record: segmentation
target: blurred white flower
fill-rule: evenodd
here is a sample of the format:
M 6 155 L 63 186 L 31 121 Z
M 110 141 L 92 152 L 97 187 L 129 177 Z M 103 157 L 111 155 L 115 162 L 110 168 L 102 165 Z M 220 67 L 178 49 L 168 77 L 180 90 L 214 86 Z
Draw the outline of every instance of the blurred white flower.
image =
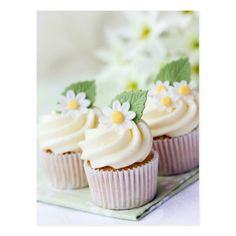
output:
M 190 62 L 192 66 L 192 77 L 197 80 L 199 76 L 199 31 L 198 12 L 184 11 L 180 12 L 176 12 L 172 13 L 172 12 L 167 14 L 167 18 L 174 22 L 173 25 L 174 27 L 169 30 L 168 35 L 164 40 L 168 51 L 169 57 L 173 58 L 184 57 L 188 57 Z
M 168 21 L 170 26 L 172 26 L 171 32 L 172 31 L 185 31 L 188 26 L 193 22 L 198 22 L 199 14 L 197 11 L 167 11 L 169 12 L 164 12 L 163 17 L 165 19 Z
M 198 13 L 189 11 L 172 11 L 168 12 L 129 12 L 125 13 L 128 22 L 125 26 L 112 29 L 106 31 L 107 48 L 98 50 L 96 54 L 105 64 L 98 76 L 98 82 L 107 83 L 112 80 L 114 86 L 111 90 L 117 91 L 142 88 L 147 89 L 153 81 L 151 80 L 159 71 L 162 66 L 169 61 L 182 57 L 188 57 L 192 66 L 192 78 L 198 81 L 199 67 L 199 45 L 198 22 Z
M 160 35 L 166 30 L 168 26 L 168 22 L 164 20 L 161 19 L 160 16 L 159 12 L 130 12 L 126 14 L 128 21 L 128 25 L 118 30 L 117 31 L 120 36 L 127 40 L 132 41 L 136 41 L 143 42 L 155 39 Z
M 130 58 L 129 54 L 130 50 L 128 50 L 128 45 L 124 42 L 116 35 L 114 31 L 107 29 L 105 32 L 105 36 L 108 48 L 99 49 L 95 52 L 96 56 L 104 62 L 110 65 L 125 65 L 128 61 L 129 63 Z

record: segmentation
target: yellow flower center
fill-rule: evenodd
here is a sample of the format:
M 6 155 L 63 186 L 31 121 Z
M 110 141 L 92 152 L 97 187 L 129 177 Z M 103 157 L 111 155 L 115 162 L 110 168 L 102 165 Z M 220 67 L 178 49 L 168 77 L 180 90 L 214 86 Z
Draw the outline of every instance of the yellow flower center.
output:
M 172 99 L 168 96 L 163 97 L 161 98 L 161 102 L 164 106 L 169 107 L 172 105 Z
M 115 124 L 119 124 L 123 122 L 125 118 L 122 112 L 116 111 L 114 113 L 113 111 L 111 118 L 112 122 L 117 123 Z
M 192 67 L 192 72 L 197 75 L 199 74 L 199 64 L 197 64 Z
M 156 87 L 156 91 L 159 95 L 161 92 L 161 91 L 165 90 L 166 91 L 167 90 L 165 86 L 164 85 L 160 85 Z
M 190 47 L 193 49 L 198 49 L 199 47 L 199 42 L 198 38 L 196 38 L 192 39 L 192 41 L 190 43 Z
M 127 85 L 126 84 L 126 89 L 129 90 L 134 90 L 138 89 L 138 85 L 137 82 L 133 81 L 129 81 Z
M 189 86 L 185 85 L 184 85 L 180 87 L 178 91 L 180 94 L 185 96 L 189 94 L 191 90 L 190 90 Z
M 67 106 L 67 108 L 73 110 L 73 109 L 77 109 L 79 106 L 79 102 L 78 104 L 77 100 L 73 100 L 75 99 L 68 101 Z
M 194 12 L 190 10 L 185 10 L 181 12 L 183 13 L 181 14 L 192 14 Z
M 141 32 L 140 37 L 142 39 L 146 39 L 150 34 L 151 30 L 148 26 L 144 26 Z

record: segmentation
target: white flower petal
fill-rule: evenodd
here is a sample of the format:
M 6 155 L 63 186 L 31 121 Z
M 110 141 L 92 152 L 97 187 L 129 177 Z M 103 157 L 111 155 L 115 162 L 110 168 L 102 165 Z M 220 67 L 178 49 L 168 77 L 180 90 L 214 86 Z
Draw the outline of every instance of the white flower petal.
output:
M 154 91 L 148 91 L 148 95 L 149 97 L 153 97 L 156 96 L 156 92 L 155 94 Z
M 130 108 L 130 106 L 129 102 L 126 102 L 122 104 L 121 111 L 124 113 L 128 112 Z
M 128 111 L 125 115 L 128 120 L 131 120 L 135 118 L 136 114 L 136 113 L 132 111 Z
M 161 97 L 169 95 L 167 94 L 169 93 L 165 90 L 162 90 L 159 94 L 161 95 L 158 97 L 162 98 Z
M 176 90 L 175 89 L 171 87 L 166 94 L 170 95 L 171 97 L 175 95 Z
M 76 100 L 80 102 L 80 101 L 85 99 L 86 95 L 84 92 L 80 92 L 82 93 L 78 93 L 76 96 Z
M 167 88 L 168 87 L 170 83 L 168 82 L 170 81 L 165 81 L 164 84 Z
M 99 116 L 99 121 L 100 123 L 104 123 L 104 124 L 109 122 L 109 118 L 106 116 L 101 116 L 100 118 Z
M 187 85 L 187 81 L 183 80 L 179 83 L 182 85 Z
M 67 100 L 66 97 L 61 95 L 60 97 L 59 95 L 58 101 L 60 104 L 65 105 L 67 104 Z
M 180 85 L 180 83 L 179 82 L 175 82 L 173 83 L 174 87 L 179 87 Z
M 121 110 L 121 106 L 120 102 L 116 100 L 116 101 L 113 102 L 112 109 L 115 111 L 120 111 Z
M 194 90 L 197 89 L 197 82 L 192 80 L 189 84 L 189 87 Z
M 82 107 L 88 107 L 90 104 L 91 103 L 90 100 L 84 99 L 86 100 L 82 100 L 80 104 Z
M 158 86 L 158 81 L 156 85 L 155 84 L 151 84 L 150 89 L 151 90 L 155 90 L 156 86 L 157 84 Z
M 103 114 L 110 117 L 112 113 L 113 110 L 109 107 L 104 107 L 102 110 Z
M 151 96 L 149 97 L 153 96 L 153 91 L 151 90 L 148 91 L 148 96 Z
M 75 99 L 75 94 L 73 90 L 69 90 L 66 95 L 67 99 L 71 100 L 74 99 Z

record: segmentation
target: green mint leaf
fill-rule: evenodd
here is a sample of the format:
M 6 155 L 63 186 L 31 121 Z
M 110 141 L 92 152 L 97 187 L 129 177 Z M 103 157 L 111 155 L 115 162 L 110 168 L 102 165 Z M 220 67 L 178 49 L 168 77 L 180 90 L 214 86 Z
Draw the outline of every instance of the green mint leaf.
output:
M 139 122 L 143 114 L 143 109 L 144 111 L 146 101 L 147 99 L 147 95 L 148 91 L 137 90 L 135 91 L 124 92 L 118 95 L 113 99 L 111 104 L 116 100 L 117 100 L 122 104 L 126 102 L 129 102 L 130 104 L 130 111 L 132 111 L 136 113 L 136 115 L 134 119 L 133 120 L 136 124 Z
M 174 61 L 171 62 L 167 64 L 161 69 L 159 73 L 156 77 L 154 82 L 157 82 L 155 81 L 159 80 L 163 82 L 165 81 L 169 81 L 172 86 L 173 84 L 173 82 L 179 82 L 183 80 L 190 82 L 191 76 L 191 66 L 189 62 L 188 58 L 181 58 L 181 59 Z
M 65 96 L 68 91 L 71 90 L 77 95 L 78 93 L 83 92 L 86 94 L 86 98 L 90 100 L 91 102 L 90 106 L 88 107 L 92 107 L 95 101 L 96 93 L 96 88 L 95 81 L 93 80 L 89 81 L 83 81 L 75 83 L 72 84 L 65 89 L 62 94 L 63 95 Z

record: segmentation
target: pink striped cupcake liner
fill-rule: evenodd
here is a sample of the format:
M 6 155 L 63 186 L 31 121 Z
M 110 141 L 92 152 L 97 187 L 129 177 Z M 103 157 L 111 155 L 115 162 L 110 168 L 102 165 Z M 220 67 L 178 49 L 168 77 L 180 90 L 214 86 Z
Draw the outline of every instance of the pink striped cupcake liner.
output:
M 147 163 L 141 166 L 132 169 L 126 170 L 108 171 L 102 170 L 98 170 L 91 168 L 85 161 L 84 165 L 87 177 L 92 198 L 95 204 L 101 207 L 109 209 L 129 209 L 139 207 L 152 200 L 156 196 L 157 192 L 158 159 L 158 154 L 154 151 L 154 158 Z
M 183 136 L 173 138 L 161 139 L 157 139 L 153 141 L 153 149 L 159 153 L 159 175 L 171 175 L 180 174 L 191 170 L 199 166 L 199 130 L 197 129 L 190 133 Z
M 51 186 L 55 188 L 64 189 L 76 189 L 84 187 L 88 185 L 87 180 L 83 166 L 83 162 L 80 158 L 81 153 L 65 154 L 61 154 L 57 155 L 49 153 L 43 153 L 42 158 L 43 158 L 43 162 L 47 176 L 48 176 Z

